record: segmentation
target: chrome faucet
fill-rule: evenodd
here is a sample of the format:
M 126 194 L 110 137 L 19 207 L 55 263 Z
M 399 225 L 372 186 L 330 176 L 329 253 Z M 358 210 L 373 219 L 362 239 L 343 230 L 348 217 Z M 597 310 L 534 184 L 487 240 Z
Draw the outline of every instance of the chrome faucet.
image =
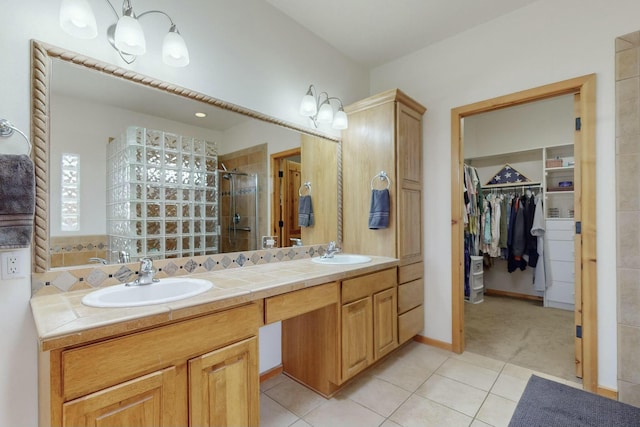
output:
M 104 265 L 108 264 L 108 262 L 106 259 L 98 257 L 93 257 L 88 259 L 90 260 L 88 261 L 92 262 L 96 262 L 100 263 Z
M 302 239 L 298 238 L 291 238 L 289 239 L 293 242 L 293 246 L 299 246 L 297 247 L 303 246 Z
M 328 244 L 326 249 L 324 255 L 322 255 L 322 258 L 333 258 L 333 256 L 341 251 L 341 249 L 336 246 L 336 242 L 331 240 Z
M 112 253 L 116 254 L 117 252 L 118 256 L 118 261 L 121 265 L 122 264 L 130 262 L 130 254 L 126 251 L 112 251 Z
M 153 277 L 156 271 L 156 270 L 153 266 L 153 262 L 151 258 L 142 258 L 140 261 L 140 266 L 138 274 L 138 278 L 134 281 L 125 285 L 129 286 L 148 285 L 160 280 Z

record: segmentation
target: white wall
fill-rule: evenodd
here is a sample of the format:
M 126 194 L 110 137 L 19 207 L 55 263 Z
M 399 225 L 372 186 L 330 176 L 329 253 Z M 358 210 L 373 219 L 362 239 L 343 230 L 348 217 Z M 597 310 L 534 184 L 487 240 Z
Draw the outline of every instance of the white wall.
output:
M 95 40 L 80 40 L 67 35 L 58 26 L 59 1 L 43 0 L 29 0 L 11 3 L 11 17 L 0 26 L 0 49 L 4 55 L 0 69 L 1 117 L 8 119 L 29 134 L 30 121 L 30 39 L 36 39 L 167 81 L 288 121 L 308 126 L 309 120 L 298 115 L 299 103 L 309 84 L 340 97 L 347 104 L 368 96 L 368 73 L 261 0 L 226 1 L 222 0 L 192 0 L 183 4 L 168 0 L 137 0 L 134 5 L 136 11 L 160 9 L 169 13 L 177 24 L 190 49 L 191 63 L 186 69 L 176 69 L 162 65 L 160 57 L 161 38 L 166 28 L 160 17 L 150 17 L 144 25 L 149 53 L 130 66 L 123 63 L 107 42 L 106 29 L 112 22 L 112 13 L 105 2 L 89 0 L 97 17 L 100 35 Z M 36 337 L 28 303 L 30 296 L 30 279 L 0 281 L 0 319 L 3 332 L 0 336 L 0 379 L 0 425 L 37 426 L 37 352 Z M 1 152 L 22 150 L 23 142 L 17 137 L 8 142 L 2 142 Z
M 616 323 L 616 278 L 615 207 L 614 38 L 639 29 L 640 2 L 636 0 L 563 0 L 541 0 L 526 7 L 373 70 L 371 76 L 371 92 L 376 93 L 392 87 L 399 87 L 428 108 L 424 118 L 425 208 L 425 276 L 430 278 L 425 285 L 425 324 L 423 333 L 431 338 L 451 343 L 451 271 L 449 262 L 451 249 L 450 232 L 450 188 L 446 185 L 431 185 L 450 175 L 450 112 L 452 108 L 558 81 L 592 73 L 597 73 L 596 173 L 597 178 L 598 334 L 598 364 L 600 385 L 617 390 Z

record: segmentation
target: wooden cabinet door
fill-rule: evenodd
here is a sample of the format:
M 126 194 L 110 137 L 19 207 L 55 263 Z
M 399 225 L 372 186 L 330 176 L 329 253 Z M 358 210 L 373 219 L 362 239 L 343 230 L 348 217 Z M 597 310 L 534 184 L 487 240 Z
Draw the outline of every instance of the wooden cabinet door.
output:
M 201 356 L 189 361 L 189 386 L 190 426 L 259 426 L 259 400 L 258 355 L 257 338 L 253 337 L 248 339 Z
M 174 419 L 176 400 L 175 394 L 176 370 L 174 366 L 161 371 L 155 372 L 71 401 L 63 403 L 63 426 L 90 426 L 94 427 L 107 426 L 130 426 L 134 427 L 155 426 L 175 426 L 177 421 Z
M 351 377 L 365 368 L 373 361 L 373 346 L 372 307 L 371 297 L 367 297 L 342 306 L 342 379 L 345 380 Z
M 422 114 L 403 104 L 398 102 L 397 117 L 397 134 L 396 149 L 398 180 L 398 200 L 396 205 L 398 222 L 397 229 L 397 240 L 396 257 L 400 259 L 400 264 L 405 265 L 422 261 L 423 256 L 422 237 L 422 148 Z
M 397 347 L 398 343 L 397 322 L 397 288 L 394 287 L 373 295 L 373 328 L 374 360 L 377 360 Z

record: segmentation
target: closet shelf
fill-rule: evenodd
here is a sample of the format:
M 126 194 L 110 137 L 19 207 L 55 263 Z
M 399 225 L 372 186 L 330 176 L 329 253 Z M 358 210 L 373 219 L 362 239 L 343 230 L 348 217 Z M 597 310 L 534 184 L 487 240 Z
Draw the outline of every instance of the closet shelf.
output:
M 572 171 L 576 168 L 573 166 L 562 166 L 560 167 L 555 167 L 545 168 L 544 170 L 548 172 L 557 171 Z
M 552 195 L 559 194 L 557 195 L 564 194 L 573 194 L 576 192 L 573 190 L 548 190 L 544 193 L 547 195 Z

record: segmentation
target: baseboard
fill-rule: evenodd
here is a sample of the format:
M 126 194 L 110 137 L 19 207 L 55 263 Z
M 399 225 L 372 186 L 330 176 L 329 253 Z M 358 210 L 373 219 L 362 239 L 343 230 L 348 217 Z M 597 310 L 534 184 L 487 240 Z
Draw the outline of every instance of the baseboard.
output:
M 448 343 L 438 340 L 426 337 L 419 335 L 415 335 L 417 336 L 414 336 L 413 340 L 417 342 L 435 347 L 445 350 L 449 351 L 453 351 L 452 348 L 452 344 Z
M 280 365 L 263 372 L 265 373 L 260 374 L 260 383 L 261 383 L 269 379 L 279 375 L 283 372 L 283 367 L 284 366 Z
M 540 296 L 531 295 L 505 291 L 485 288 L 484 294 L 492 296 L 504 296 L 509 297 L 529 300 L 543 302 L 544 298 Z
M 618 400 L 618 391 L 611 389 L 610 389 L 606 387 L 598 386 L 597 389 L 597 394 L 614 400 Z

